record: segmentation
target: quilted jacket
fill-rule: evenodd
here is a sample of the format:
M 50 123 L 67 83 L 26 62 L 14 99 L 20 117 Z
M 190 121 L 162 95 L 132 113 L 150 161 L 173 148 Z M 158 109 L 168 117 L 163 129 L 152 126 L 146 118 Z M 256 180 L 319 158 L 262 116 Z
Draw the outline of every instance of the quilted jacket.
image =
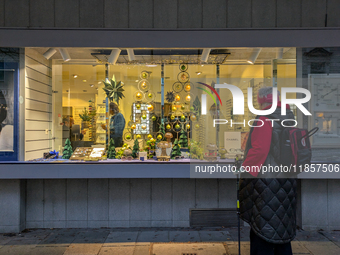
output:
M 240 183 L 240 215 L 243 220 L 250 224 L 253 231 L 261 238 L 268 242 L 278 244 L 288 243 L 294 239 L 296 234 L 296 199 L 297 183 L 295 178 L 279 178 L 278 174 L 274 173 L 262 175 L 260 173 L 257 178 L 241 178 Z M 280 122 L 275 121 L 272 133 L 271 146 L 270 151 L 265 161 L 264 165 L 277 166 L 276 160 L 280 153 L 280 136 L 282 129 Z M 269 119 L 294 119 L 293 113 L 287 109 L 287 115 L 282 117 L 280 113 L 281 109 L 278 107 L 274 113 L 270 115 Z M 251 145 L 251 135 L 252 131 L 250 131 L 245 152 L 245 157 Z

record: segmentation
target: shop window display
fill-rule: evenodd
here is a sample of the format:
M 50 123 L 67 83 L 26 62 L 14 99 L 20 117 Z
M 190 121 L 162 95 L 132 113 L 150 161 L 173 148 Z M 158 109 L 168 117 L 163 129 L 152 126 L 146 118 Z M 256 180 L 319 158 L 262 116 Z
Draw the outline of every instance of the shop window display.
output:
M 248 88 L 252 88 L 252 100 L 254 108 L 258 109 L 256 97 L 258 89 L 264 86 L 283 87 L 299 87 L 308 88 L 312 94 L 311 105 L 307 105 L 315 118 L 305 119 L 295 106 L 290 105 L 300 126 L 309 129 L 318 126 L 320 130 L 312 139 L 312 146 L 323 148 L 331 146 L 327 139 L 332 138 L 331 145 L 338 145 L 338 136 L 337 83 L 339 79 L 337 72 L 328 77 L 315 63 L 313 49 L 298 49 L 302 52 L 303 72 L 297 75 L 297 49 L 293 48 L 284 48 L 282 57 L 277 57 L 277 48 L 262 48 L 255 63 L 246 62 L 253 50 L 252 48 L 234 48 L 219 50 L 212 50 L 207 62 L 201 62 L 201 49 L 135 49 L 136 60 L 129 61 L 126 50 L 122 50 L 115 64 L 110 64 L 108 60 L 111 50 L 80 48 L 68 48 L 71 60 L 65 62 L 58 52 L 48 60 L 42 56 L 48 48 L 25 48 L 27 80 L 24 85 L 26 89 L 26 98 L 25 136 L 31 139 L 25 139 L 26 148 L 25 153 L 25 161 L 77 162 L 92 161 L 117 163 L 122 162 L 140 162 L 140 151 L 144 161 L 179 161 L 229 159 L 243 152 L 250 128 L 248 125 L 229 125 L 231 121 L 235 123 L 249 122 L 257 116 L 248 110 L 247 95 Z M 228 90 L 217 88 L 215 84 L 230 84 L 239 88 L 245 96 L 244 105 L 245 112 L 243 116 L 234 114 L 232 93 Z M 240 136 L 241 143 L 240 147 L 233 147 L 225 138 L 234 133 Z M 229 120 L 228 125 L 208 126 L 215 119 Z M 297 94 L 291 93 L 287 98 L 295 98 Z M 1 127 L 9 126 L 3 122 Z

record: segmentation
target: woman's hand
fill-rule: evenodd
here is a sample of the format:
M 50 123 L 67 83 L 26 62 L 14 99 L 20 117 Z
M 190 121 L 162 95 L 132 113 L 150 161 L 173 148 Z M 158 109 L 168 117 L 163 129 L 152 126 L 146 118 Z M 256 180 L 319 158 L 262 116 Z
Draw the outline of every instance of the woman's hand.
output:
M 107 130 L 107 128 L 105 124 L 101 124 L 102 129 Z

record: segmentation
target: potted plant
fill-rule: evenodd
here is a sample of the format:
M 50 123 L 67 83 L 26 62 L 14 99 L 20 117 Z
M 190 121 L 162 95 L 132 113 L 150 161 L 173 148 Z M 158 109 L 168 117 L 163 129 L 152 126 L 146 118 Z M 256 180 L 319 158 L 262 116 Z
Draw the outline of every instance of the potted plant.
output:
M 87 112 L 86 108 L 85 106 L 83 113 L 81 114 L 79 114 L 79 116 L 82 120 L 82 128 L 89 128 L 89 124 L 91 119 L 91 115 L 90 117 L 88 110 Z

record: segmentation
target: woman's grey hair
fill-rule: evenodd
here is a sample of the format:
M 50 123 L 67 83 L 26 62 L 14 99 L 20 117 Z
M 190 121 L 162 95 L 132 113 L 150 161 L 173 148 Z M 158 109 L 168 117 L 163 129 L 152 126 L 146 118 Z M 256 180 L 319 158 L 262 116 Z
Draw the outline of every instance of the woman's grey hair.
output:
M 266 96 L 273 93 L 273 87 L 263 87 L 258 90 L 258 94 L 259 98 L 268 97 Z M 278 91 L 278 96 L 280 96 L 280 92 L 278 90 L 277 93 Z

